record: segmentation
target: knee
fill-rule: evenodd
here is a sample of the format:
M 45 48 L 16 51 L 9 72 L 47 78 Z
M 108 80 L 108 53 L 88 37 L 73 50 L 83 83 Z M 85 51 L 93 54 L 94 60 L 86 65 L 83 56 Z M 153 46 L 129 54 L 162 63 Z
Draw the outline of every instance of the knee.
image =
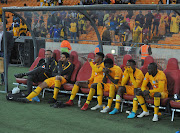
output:
M 136 95 L 138 96 L 142 96 L 142 90 L 139 88 L 137 88 L 136 91 Z
M 124 86 L 120 86 L 118 90 L 119 95 L 120 94 L 125 93 L 126 89 Z
M 46 82 L 44 82 L 39 85 L 38 86 L 42 89 L 47 88 L 45 87 L 49 87 L 48 86 Z
M 161 93 L 159 92 L 155 92 L 154 95 L 154 97 L 161 97 Z
M 80 82 L 76 81 L 75 83 L 78 87 L 80 83 Z
M 60 76 L 56 76 L 55 80 L 58 80 L 62 81 L 62 77 Z
M 91 88 L 95 89 L 96 91 L 97 89 L 97 83 L 93 83 L 91 86 Z

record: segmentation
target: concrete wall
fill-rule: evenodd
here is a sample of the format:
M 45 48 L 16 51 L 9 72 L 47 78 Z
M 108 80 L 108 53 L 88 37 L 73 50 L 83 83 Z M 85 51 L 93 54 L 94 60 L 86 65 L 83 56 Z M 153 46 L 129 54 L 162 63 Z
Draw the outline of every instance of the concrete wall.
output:
M 71 43 L 72 51 L 77 51 L 79 53 L 87 53 L 94 52 L 96 45 L 83 44 Z M 49 49 L 53 51 L 55 49 L 59 49 L 60 51 L 60 43 L 54 42 L 46 42 L 46 49 Z M 111 53 L 111 51 L 113 48 L 116 52 L 117 55 L 118 51 L 118 46 L 103 46 L 104 54 Z
M 180 50 L 172 49 L 166 49 L 156 48 L 152 48 L 152 55 L 155 59 L 160 58 L 168 60 L 170 58 L 174 58 L 178 59 L 179 63 L 180 61 Z M 71 43 L 72 49 L 73 51 L 77 51 L 79 53 L 89 53 L 94 51 L 96 46 L 96 45 L 83 44 Z M 60 43 L 54 42 L 46 42 L 46 49 L 52 49 L 50 50 L 59 49 L 60 51 Z M 113 49 L 117 52 L 114 54 L 119 54 L 120 51 L 118 51 L 118 46 L 103 46 L 104 54 L 111 53 L 112 48 Z M 139 54 L 139 48 L 137 48 L 136 53 L 137 57 Z
M 180 50 L 174 49 L 166 49 L 156 48 L 152 48 L 152 54 L 153 58 L 157 59 L 158 58 L 166 59 L 167 60 L 171 58 L 175 58 L 178 59 L 179 63 L 180 61 Z M 139 49 L 141 48 L 138 48 L 136 52 L 137 56 L 139 53 Z

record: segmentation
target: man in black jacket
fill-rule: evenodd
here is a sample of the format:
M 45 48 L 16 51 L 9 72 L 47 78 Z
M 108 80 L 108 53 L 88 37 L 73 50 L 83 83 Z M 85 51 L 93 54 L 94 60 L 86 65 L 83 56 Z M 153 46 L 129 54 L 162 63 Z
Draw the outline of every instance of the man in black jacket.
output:
M 50 78 L 55 71 L 57 64 L 57 63 L 53 57 L 53 54 L 51 50 L 46 50 L 45 54 L 45 58 L 41 59 L 37 65 L 33 70 L 26 73 L 21 73 L 13 75 L 17 78 L 21 78 L 25 76 L 28 76 L 27 81 L 27 87 L 28 93 L 29 95 L 32 91 L 33 82 L 38 83 L 38 82 L 42 82 L 46 79 Z
M 7 61 L 7 66 L 8 66 L 11 54 L 11 52 L 14 46 L 14 41 L 12 33 L 8 32 L 6 32 L 7 47 L 7 59 L 6 57 Z M 3 30 L 3 24 L 4 23 L 0 22 L 0 57 L 4 57 L 4 50 L 3 37 L 3 33 L 4 35 Z M 4 76 L 5 75 L 1 74 L 1 84 L 4 84 Z
M 70 56 L 67 52 L 63 52 L 61 55 L 61 58 L 59 62 L 58 63 L 56 71 L 54 74 L 54 77 L 49 78 L 47 79 L 42 83 L 33 91 L 25 98 L 18 98 L 19 102 L 23 102 L 28 103 L 26 102 L 31 102 L 33 98 L 39 95 L 41 91 L 45 88 L 54 86 L 54 93 L 53 98 L 50 99 L 48 103 L 55 103 L 57 100 L 57 96 L 61 86 L 62 85 L 70 81 L 73 70 L 73 64 L 72 64 L 68 61 Z

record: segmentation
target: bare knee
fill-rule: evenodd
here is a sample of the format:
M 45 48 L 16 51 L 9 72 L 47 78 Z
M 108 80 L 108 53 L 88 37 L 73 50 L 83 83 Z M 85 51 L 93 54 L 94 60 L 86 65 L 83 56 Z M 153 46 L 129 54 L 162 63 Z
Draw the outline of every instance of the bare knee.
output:
M 93 83 L 92 85 L 91 83 L 91 88 L 95 89 L 96 91 L 97 87 L 97 83 Z
M 136 92 L 135 92 L 137 96 L 142 96 L 142 90 L 140 88 L 136 88 Z
M 56 76 L 55 80 L 58 80 L 62 81 L 62 77 L 60 76 Z
M 46 82 L 43 82 L 39 85 L 38 86 L 42 89 L 49 87 L 48 86 Z
M 80 82 L 78 81 L 77 81 L 74 83 L 78 86 L 80 86 Z
M 154 95 L 154 97 L 161 97 L 161 93 L 159 92 L 155 92 Z
M 126 88 L 124 86 L 120 86 L 118 90 L 117 94 L 124 94 L 126 92 Z

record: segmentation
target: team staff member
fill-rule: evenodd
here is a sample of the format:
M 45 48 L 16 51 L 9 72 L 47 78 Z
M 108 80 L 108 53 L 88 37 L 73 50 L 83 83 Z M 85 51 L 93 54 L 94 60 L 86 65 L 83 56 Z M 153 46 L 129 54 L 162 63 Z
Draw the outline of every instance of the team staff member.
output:
M 45 58 L 41 59 L 37 65 L 33 70 L 26 73 L 21 73 L 13 75 L 17 78 L 21 78 L 25 76 L 28 76 L 27 81 L 27 87 L 28 93 L 29 95 L 32 91 L 33 82 L 37 83 L 39 82 L 43 82 L 44 80 L 49 78 L 53 76 L 52 74 L 54 73 L 56 69 L 55 69 L 57 65 L 57 63 L 54 59 L 53 56 L 53 52 L 50 50 L 46 50 L 45 53 Z
M 143 66 L 145 58 L 150 55 L 152 54 L 151 48 L 149 44 L 148 45 L 148 41 L 147 38 L 144 42 L 144 43 L 145 44 L 140 47 L 139 54 L 141 54 L 141 66 Z
M 118 90 L 116 97 L 116 104 L 114 110 L 109 113 L 110 114 L 116 114 L 118 111 L 120 107 L 120 103 L 123 97 L 124 92 L 125 93 L 129 95 L 134 95 L 134 92 L 137 90 L 135 89 L 141 87 L 144 77 L 143 73 L 142 72 L 142 71 L 137 68 L 136 67 L 136 62 L 132 59 L 131 59 L 127 61 L 126 68 L 123 74 L 123 76 L 122 80 L 121 85 Z M 135 115 L 135 114 L 138 108 L 138 102 L 136 97 L 134 97 L 133 102 L 134 107 L 133 105 L 132 113 L 127 117 L 129 118 L 133 117 L 134 119 Z M 129 82 L 129 83 L 127 86 L 126 84 Z
M 96 64 L 93 63 L 92 59 L 88 59 L 89 62 L 91 67 L 92 67 L 92 73 L 90 79 L 87 81 L 76 81 L 72 90 L 70 99 L 64 104 L 71 106 L 73 105 L 73 101 L 75 97 L 77 92 L 78 92 L 80 87 L 86 88 L 90 88 L 90 90 L 86 103 L 86 108 L 88 108 L 88 106 L 92 98 L 95 93 L 96 86 L 92 83 L 101 83 L 103 78 L 103 74 L 104 62 L 103 63 L 104 54 L 101 52 L 97 52 L 99 53 L 96 53 L 94 61 Z M 84 109 L 82 108 L 81 108 L 82 110 Z
M 102 108 L 103 91 L 107 91 L 108 92 L 109 90 L 109 94 L 108 105 L 102 110 L 99 112 L 104 113 L 109 112 L 113 101 L 114 95 L 115 97 L 115 92 L 118 88 L 121 83 L 123 73 L 120 67 L 119 67 L 115 65 L 114 64 L 113 60 L 109 58 L 108 58 L 104 60 L 104 64 L 105 68 L 103 69 L 104 75 L 103 79 L 103 83 L 98 83 L 97 86 L 97 94 L 98 98 L 97 96 L 98 104 L 96 106 L 91 108 L 91 110 L 96 110 L 100 108 Z M 110 83 L 107 82 L 107 79 L 111 80 L 110 81 Z
M 152 120 L 153 121 L 158 121 L 158 113 L 160 104 L 160 100 L 161 98 L 163 99 L 168 97 L 167 85 L 167 81 L 166 76 L 163 71 L 158 70 L 157 68 L 157 64 L 155 63 L 150 63 L 148 67 L 148 71 L 145 76 L 143 83 L 140 90 L 136 93 L 136 96 L 143 110 L 143 112 L 139 115 L 137 117 L 141 118 L 141 117 L 150 115 L 149 114 L 149 110 L 148 112 L 143 96 L 147 96 L 154 97 L 154 116 Z M 152 90 L 148 90 L 147 84 L 149 83 L 150 82 L 153 88 Z
M 70 81 L 71 75 L 73 71 L 73 65 L 67 60 L 69 60 L 69 56 L 70 56 L 68 53 L 64 52 L 61 54 L 61 58 L 59 62 L 58 61 L 57 71 L 56 69 L 57 75 L 56 73 L 54 74 L 58 76 L 52 77 L 47 79 L 42 83 L 33 91 L 25 98 L 19 98 L 19 101 L 23 102 L 27 102 L 32 101 L 32 98 L 37 96 L 42 90 L 42 89 L 53 86 L 54 85 L 55 85 L 54 89 L 54 93 L 53 98 L 49 100 L 49 103 L 55 103 L 57 100 L 57 96 L 60 88 L 62 84 L 66 83 L 66 82 Z

